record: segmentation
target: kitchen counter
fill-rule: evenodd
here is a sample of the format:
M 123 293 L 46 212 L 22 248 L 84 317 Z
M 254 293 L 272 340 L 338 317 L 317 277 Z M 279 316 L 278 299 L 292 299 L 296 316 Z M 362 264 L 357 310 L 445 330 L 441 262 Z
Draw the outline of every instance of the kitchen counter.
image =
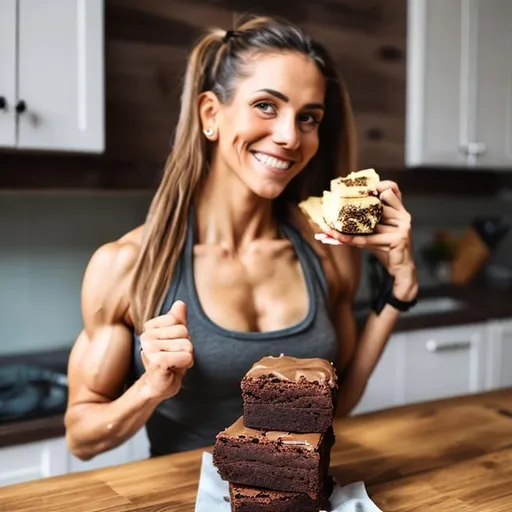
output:
M 512 389 L 413 405 L 335 421 L 337 440 L 332 452 L 331 472 L 341 484 L 362 480 L 374 502 L 385 512 L 428 511 L 503 512 L 512 510 L 512 436 Z M 0 510 L 24 512 L 193 512 L 200 468 L 201 451 L 197 450 L 93 471 L 79 473 L 0 488 Z

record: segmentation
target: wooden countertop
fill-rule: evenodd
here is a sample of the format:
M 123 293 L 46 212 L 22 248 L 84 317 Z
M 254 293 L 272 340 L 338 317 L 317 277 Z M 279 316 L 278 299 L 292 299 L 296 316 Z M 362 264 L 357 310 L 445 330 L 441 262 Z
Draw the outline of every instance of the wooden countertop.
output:
M 331 471 L 341 484 L 363 480 L 372 499 L 385 512 L 454 512 L 509 512 L 512 507 L 512 389 L 409 406 L 335 421 L 337 441 L 332 451 Z M 197 489 L 201 451 L 199 450 L 109 468 L 68 475 L 0 488 L 0 511 L 16 512 L 193 512 Z

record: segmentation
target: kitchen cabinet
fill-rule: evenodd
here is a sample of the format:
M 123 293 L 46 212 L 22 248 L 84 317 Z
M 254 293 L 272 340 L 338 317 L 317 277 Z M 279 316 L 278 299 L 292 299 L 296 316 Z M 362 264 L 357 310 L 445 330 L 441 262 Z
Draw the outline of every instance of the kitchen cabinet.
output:
M 100 468 L 145 459 L 149 457 L 149 443 L 144 427 L 126 442 L 116 448 L 104 453 L 100 454 L 88 461 L 82 461 L 69 453 L 69 471 L 74 472 Z
M 395 406 L 472 393 L 492 388 L 489 379 L 489 357 L 490 348 L 489 331 L 491 324 L 464 325 L 451 327 L 410 331 L 392 335 L 359 403 L 352 414 L 359 414 Z M 510 343 L 500 342 L 512 357 L 512 321 L 507 329 L 503 329 L 500 340 L 511 339 Z M 508 364 L 511 369 L 508 379 L 512 386 L 512 362 Z M 502 369 L 502 374 L 508 373 L 508 369 Z M 495 354 L 502 354 L 495 348 Z M 508 382 L 503 378 L 504 386 Z
M 488 368 L 487 387 L 490 389 L 496 389 L 506 387 L 512 387 L 512 320 L 496 321 L 490 323 L 488 332 L 489 340 Z
M 0 95 L 3 99 L 3 108 L 0 112 L 0 147 L 12 147 L 25 150 L 43 150 L 102 153 L 104 147 L 104 10 L 103 0 L 2 0 L 0 7 Z
M 16 33 L 14 20 L 16 19 L 16 0 L 3 0 L 0 4 L 0 145 L 8 147 L 13 147 L 16 142 L 15 132 L 16 128 L 14 110 L 14 100 L 16 93 L 16 77 L 15 73 L 16 59 Z
M 352 412 L 353 416 L 371 411 L 392 407 L 403 403 L 403 374 L 402 370 L 404 366 L 403 357 L 404 335 L 393 335 L 388 342 L 378 363 L 368 382 L 362 398 Z
M 472 393 L 483 390 L 485 386 L 485 372 L 486 368 L 485 359 L 487 342 L 485 325 L 465 325 L 453 327 L 436 329 L 428 329 L 412 332 L 407 335 L 403 343 L 404 356 L 403 383 L 404 403 L 412 403 Z
M 512 2 L 505 0 L 409 0 L 407 46 L 407 97 L 406 162 L 409 166 L 504 167 L 512 167 L 512 61 L 509 57 L 512 51 Z
M 68 472 L 68 453 L 64 436 L 42 441 L 6 447 L 0 449 L 0 486 L 7 485 L 64 474 Z
M 116 465 L 149 458 L 149 443 L 144 429 L 142 429 L 126 442 L 113 450 L 99 455 L 89 461 L 82 461 L 71 454 L 67 447 L 65 437 L 60 437 L 37 442 L 5 447 L 0 449 L 0 487 L 2 486 L 70 473 Z

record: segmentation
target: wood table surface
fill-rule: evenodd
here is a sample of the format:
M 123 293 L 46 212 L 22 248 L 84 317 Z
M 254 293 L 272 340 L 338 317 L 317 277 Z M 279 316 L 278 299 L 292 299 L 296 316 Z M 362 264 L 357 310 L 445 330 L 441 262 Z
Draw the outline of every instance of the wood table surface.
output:
M 374 502 L 385 512 L 423 511 L 436 512 L 512 512 L 512 388 L 488 393 L 407 406 L 335 421 L 337 441 L 332 451 L 331 472 L 341 484 L 363 480 Z M 29 482 L 0 488 L 0 512 L 190 512 L 194 510 L 200 467 L 201 450 L 197 450 L 118 466 Z

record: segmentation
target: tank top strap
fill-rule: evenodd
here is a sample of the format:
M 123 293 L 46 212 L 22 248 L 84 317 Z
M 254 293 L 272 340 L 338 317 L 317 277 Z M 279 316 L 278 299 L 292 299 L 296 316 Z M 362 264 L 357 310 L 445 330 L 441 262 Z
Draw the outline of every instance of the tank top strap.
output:
M 308 264 L 304 265 L 305 270 L 306 269 L 312 268 L 317 281 L 319 284 L 325 299 L 328 299 L 328 285 L 322 264 L 319 256 L 305 239 L 295 226 L 285 221 L 282 225 L 283 233 L 291 240 L 300 259 L 306 259 Z
M 172 276 L 170 285 L 164 297 L 161 310 L 162 313 L 169 311 L 176 299 L 176 295 L 183 277 L 185 263 L 190 260 L 193 251 L 194 243 L 195 216 L 193 207 L 191 207 L 187 222 L 186 235 L 184 246 L 178 259 Z

